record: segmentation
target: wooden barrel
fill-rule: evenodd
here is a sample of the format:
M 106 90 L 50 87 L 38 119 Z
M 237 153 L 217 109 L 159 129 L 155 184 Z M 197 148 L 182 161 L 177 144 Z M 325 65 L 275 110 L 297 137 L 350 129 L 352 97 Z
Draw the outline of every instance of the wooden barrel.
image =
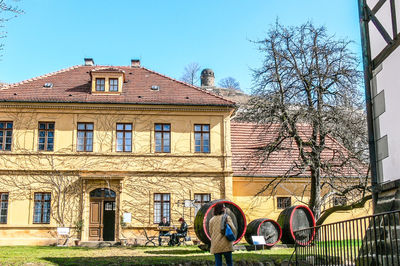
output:
M 282 236 L 282 232 L 281 228 L 277 222 L 273 220 L 266 218 L 262 218 L 254 220 L 248 224 L 245 236 L 246 241 L 251 245 L 253 245 L 252 235 L 253 236 L 264 236 L 266 244 L 266 246 L 271 247 L 275 245 L 281 238 Z
M 247 225 L 245 216 L 243 212 L 239 206 L 232 202 L 224 199 L 219 199 L 207 203 L 202 206 L 197 213 L 195 218 L 194 225 L 195 233 L 199 240 L 206 244 L 210 244 L 209 220 L 214 216 L 213 211 L 216 204 L 220 203 L 224 203 L 226 207 L 226 213 L 230 216 L 237 231 L 236 239 L 234 242 L 234 244 L 238 243 L 245 234 Z
M 277 221 L 282 229 L 282 235 L 281 242 L 287 244 L 294 244 L 296 240 L 298 244 L 303 245 L 307 245 L 313 240 L 315 233 L 315 229 L 312 229 L 301 234 L 297 234 L 297 240 L 294 234 L 294 231 L 307 228 L 314 227 L 316 224 L 314 216 L 311 210 L 307 206 L 301 205 L 289 207 L 282 211 L 279 216 Z

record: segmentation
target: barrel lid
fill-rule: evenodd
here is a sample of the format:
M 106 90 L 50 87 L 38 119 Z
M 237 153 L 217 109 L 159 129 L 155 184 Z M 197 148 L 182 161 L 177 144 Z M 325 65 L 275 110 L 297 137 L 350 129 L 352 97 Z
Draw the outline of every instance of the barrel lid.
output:
M 270 222 L 274 224 L 278 228 L 279 232 L 279 237 L 278 237 L 276 242 L 267 244 L 267 246 L 273 246 L 281 239 L 282 235 L 282 230 L 280 226 L 275 220 L 269 219 L 265 219 L 258 225 L 257 230 L 257 235 L 259 235 L 259 231 L 261 227 L 262 224 L 266 222 Z
M 243 237 L 245 234 L 247 228 L 247 224 L 245 215 L 241 208 L 236 204 L 234 202 L 223 199 L 221 200 L 217 200 L 209 207 L 204 216 L 203 221 L 203 228 L 204 232 L 209 240 L 211 240 L 211 238 L 208 233 L 207 230 L 207 217 L 209 213 L 213 208 L 216 204 L 223 203 L 227 203 L 232 205 L 236 207 L 240 212 L 242 214 L 244 227 L 242 234 L 238 237 L 237 238 L 233 243 L 234 244 L 238 243 Z
M 313 224 L 312 223 L 312 227 L 314 227 L 316 226 L 315 218 L 310 208 L 304 205 L 296 205 L 298 206 L 294 206 L 292 213 L 291 211 L 290 220 L 290 224 L 294 223 L 293 222 L 293 217 L 297 208 L 298 210 L 299 208 L 304 209 L 310 214 L 311 220 Z M 297 241 L 293 230 L 291 226 L 290 228 L 290 232 L 293 238 L 296 242 L 297 244 L 306 246 L 307 245 L 314 239 L 315 233 L 315 228 L 312 231 L 312 235 L 307 243 L 301 243 Z

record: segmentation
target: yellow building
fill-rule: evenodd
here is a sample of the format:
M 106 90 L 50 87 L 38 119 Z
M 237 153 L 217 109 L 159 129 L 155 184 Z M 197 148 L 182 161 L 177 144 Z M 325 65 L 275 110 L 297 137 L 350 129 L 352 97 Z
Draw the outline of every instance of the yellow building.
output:
M 310 175 L 309 171 L 294 166 L 299 165 L 298 151 L 290 140 L 286 140 L 282 150 L 272 153 L 267 159 L 263 151 L 267 143 L 273 142 L 277 132 L 277 125 L 262 125 L 246 123 L 231 122 L 232 161 L 233 175 L 233 199 L 244 211 L 248 223 L 256 218 L 268 218 L 276 220 L 281 212 L 287 207 L 295 205 L 308 205 L 310 193 Z M 338 175 L 334 177 L 337 186 L 348 187 L 359 182 L 360 176 L 367 174 L 367 166 L 356 161 L 359 173 L 347 165 L 341 166 L 338 170 Z M 350 211 L 337 211 L 329 216 L 324 223 L 336 222 L 372 214 L 372 206 L 370 200 L 361 208 L 354 209 Z M 336 156 L 349 152 L 333 138 L 328 136 L 326 140 L 326 149 L 322 154 L 323 163 L 334 162 L 347 156 Z M 329 207 L 346 204 L 346 198 L 333 196 L 327 198 L 327 203 L 323 207 L 322 212 Z M 330 191 L 328 185 L 322 191 L 322 196 L 327 195 Z M 307 137 L 309 127 L 299 127 Z M 358 198 L 360 194 L 354 193 L 353 197 Z M 332 180 L 325 180 L 331 182 L 332 185 Z
M 97 241 L 102 240 L 117 241 L 138 234 L 140 228 L 154 228 L 164 215 L 175 225 L 180 217 L 185 217 L 191 227 L 196 209 L 205 201 L 222 198 L 232 199 L 232 175 L 230 141 L 230 119 L 235 107 L 234 103 L 190 85 L 172 79 L 142 67 L 138 60 L 132 60 L 131 66 L 111 67 L 94 65 L 93 59 L 86 59 L 85 64 L 73 67 L 8 86 L 0 89 L 0 196 L 1 200 L 0 225 L 0 244 L 53 244 L 57 236 L 57 227 L 71 228 L 70 234 L 85 241 Z M 195 200 L 195 208 L 186 208 L 185 204 Z
M 291 155 L 264 163 L 248 155 L 260 143 L 252 125 L 235 123 L 231 126 L 231 117 L 236 108 L 234 103 L 209 92 L 167 77 L 140 66 L 139 60 L 131 60 L 131 66 L 96 66 L 92 59 L 85 59 L 84 64 L 0 88 L 0 245 L 25 244 L 53 244 L 58 237 L 57 228 L 70 228 L 70 237 L 88 241 L 118 241 L 143 236 L 143 229 L 154 229 L 164 215 L 174 225 L 180 217 L 184 217 L 192 231 L 195 213 L 201 205 L 209 201 L 223 198 L 235 201 L 244 211 L 248 221 L 263 217 L 276 219 L 283 208 L 289 204 L 297 204 L 301 194 L 307 200 L 307 175 L 289 179 L 279 185 L 275 193 L 268 190 L 255 197 L 270 180 L 279 179 L 292 160 Z M 371 211 L 367 208 L 351 212 L 335 214 L 328 221 L 363 215 Z

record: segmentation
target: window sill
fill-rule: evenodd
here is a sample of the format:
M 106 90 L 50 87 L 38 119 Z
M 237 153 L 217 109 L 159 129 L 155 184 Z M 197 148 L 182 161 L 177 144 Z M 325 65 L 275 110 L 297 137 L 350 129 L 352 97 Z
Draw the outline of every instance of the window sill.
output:
M 119 91 L 92 91 L 92 95 L 119 95 L 122 93 Z

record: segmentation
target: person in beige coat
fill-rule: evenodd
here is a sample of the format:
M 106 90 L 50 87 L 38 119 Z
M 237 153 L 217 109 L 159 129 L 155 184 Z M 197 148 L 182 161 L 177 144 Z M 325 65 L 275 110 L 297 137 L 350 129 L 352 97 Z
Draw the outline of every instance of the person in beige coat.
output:
M 226 209 L 225 205 L 222 203 L 218 203 L 214 208 L 214 216 L 210 219 L 209 224 L 209 229 L 211 240 L 211 244 L 210 253 L 214 254 L 216 266 L 222 266 L 222 254 L 225 258 L 227 266 L 233 266 L 232 254 L 233 248 L 233 242 L 229 241 L 221 231 L 221 225 L 223 217 L 225 213 Z M 227 223 L 231 228 L 235 236 L 237 235 L 236 229 L 229 215 L 227 215 Z

